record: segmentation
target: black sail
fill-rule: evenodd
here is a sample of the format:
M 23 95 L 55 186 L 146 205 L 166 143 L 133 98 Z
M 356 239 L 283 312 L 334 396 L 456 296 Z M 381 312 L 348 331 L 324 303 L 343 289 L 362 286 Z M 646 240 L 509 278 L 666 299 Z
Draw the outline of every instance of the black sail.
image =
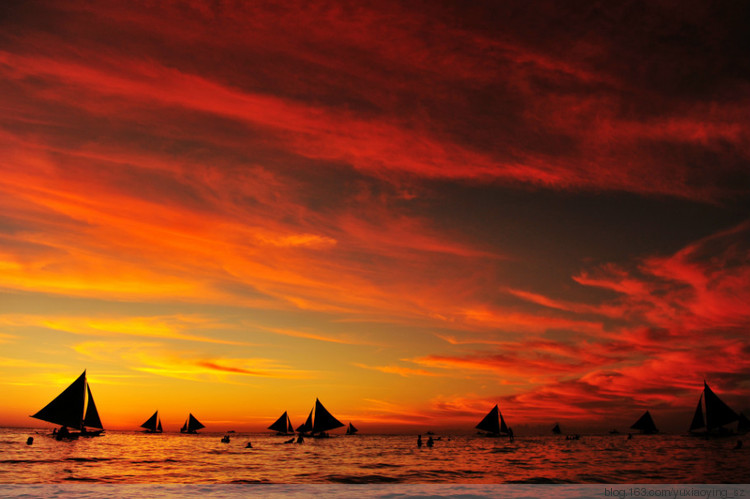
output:
M 312 432 L 315 433 L 327 431 L 344 426 L 344 424 L 337 420 L 333 415 L 329 413 L 321 403 L 316 398 L 315 413 L 315 419 L 314 417 Z
M 273 424 L 268 427 L 268 429 L 276 431 L 280 433 L 286 433 L 288 430 L 288 426 L 287 424 L 288 420 L 288 416 L 286 410 Z
M 658 431 L 652 418 L 649 411 L 647 411 L 629 428 L 639 430 L 646 434 L 653 433 L 657 433 Z
M 103 426 L 100 419 L 90 388 L 87 383 L 87 387 L 86 387 L 88 398 L 88 403 L 85 415 L 83 422 L 83 426 L 94 428 L 103 429 Z
M 739 416 L 716 395 L 704 381 L 704 390 L 706 409 L 706 426 L 707 430 L 711 430 L 721 426 L 738 420 Z
M 150 418 L 141 425 L 141 427 L 154 432 L 157 431 L 158 413 L 158 409 Z
M 159 419 L 156 432 L 163 432 L 162 424 L 160 419 Z
M 190 413 L 189 415 L 187 427 L 187 432 L 191 433 L 202 428 L 206 427 L 201 423 Z
M 501 412 L 499 412 L 500 424 L 500 433 L 509 433 L 509 429 L 508 428 Z
M 561 435 L 561 429 L 559 425 L 560 424 L 555 424 L 555 425 L 552 430 L 553 434 L 559 435 L 560 433 Z
M 706 427 L 703 415 L 702 402 L 703 396 L 701 395 L 698 402 L 689 430 L 689 431 L 693 431 Z
M 312 431 L 313 425 L 312 423 L 313 419 L 313 410 L 311 410 L 305 422 L 297 428 L 297 432 L 302 433 L 308 433 Z
M 500 434 L 499 416 L 499 412 L 498 407 L 496 404 L 493 409 L 484 417 L 476 427 L 477 429 L 489 432 L 495 434 Z
M 86 372 L 84 371 L 74 382 L 52 401 L 32 417 L 51 423 L 77 429 L 81 429 L 83 420 L 86 390 Z
M 290 418 L 287 417 L 287 433 L 294 433 L 294 429 L 292 424 Z

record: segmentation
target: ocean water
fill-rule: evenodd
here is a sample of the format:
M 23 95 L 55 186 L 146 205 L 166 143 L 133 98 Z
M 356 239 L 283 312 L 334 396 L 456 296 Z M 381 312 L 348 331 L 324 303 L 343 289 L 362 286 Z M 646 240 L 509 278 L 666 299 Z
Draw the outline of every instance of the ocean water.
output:
M 338 436 L 328 439 L 306 439 L 305 444 L 284 444 L 285 437 L 246 433 L 231 434 L 231 443 L 221 443 L 222 434 L 212 433 L 185 435 L 170 433 L 151 435 L 135 432 L 109 431 L 101 437 L 60 443 L 49 436 L 49 430 L 0 428 L 0 484 L 102 483 L 117 484 L 238 484 L 261 483 L 290 484 L 500 484 L 615 484 L 619 483 L 684 484 L 750 483 L 750 443 L 735 451 L 736 438 L 708 440 L 677 435 L 635 436 L 630 440 L 624 435 L 582 436 L 579 441 L 557 436 L 519 436 L 513 441 L 469 435 L 441 435 L 433 448 L 416 448 L 416 435 L 376 435 Z M 28 436 L 34 436 L 34 445 L 26 446 Z M 247 441 L 252 441 L 253 449 L 245 448 Z

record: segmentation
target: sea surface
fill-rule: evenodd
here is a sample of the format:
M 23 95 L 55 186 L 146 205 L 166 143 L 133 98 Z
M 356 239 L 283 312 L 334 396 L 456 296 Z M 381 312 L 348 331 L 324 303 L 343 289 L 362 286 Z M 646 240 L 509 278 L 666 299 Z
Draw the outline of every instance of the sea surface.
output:
M 0 432 L 0 484 L 100 483 L 119 484 L 237 484 L 260 483 L 293 484 L 386 484 L 395 483 L 418 484 L 619 484 L 713 484 L 750 483 L 750 440 L 742 449 L 734 450 L 737 438 L 707 440 L 676 435 L 635 436 L 629 441 L 626 435 L 584 435 L 578 440 L 566 440 L 564 436 L 518 436 L 513 443 L 503 438 L 485 438 L 474 435 L 440 435 L 433 448 L 416 448 L 416 435 L 376 435 L 338 436 L 328 439 L 308 439 L 302 444 L 283 444 L 286 438 L 267 434 L 233 433 L 229 443 L 221 443 L 222 433 L 202 433 L 194 436 L 169 433 L 151 435 L 137 432 L 107 431 L 104 436 L 60 443 L 50 437 L 48 429 L 2 428 Z M 25 445 L 29 436 L 35 437 L 32 445 Z

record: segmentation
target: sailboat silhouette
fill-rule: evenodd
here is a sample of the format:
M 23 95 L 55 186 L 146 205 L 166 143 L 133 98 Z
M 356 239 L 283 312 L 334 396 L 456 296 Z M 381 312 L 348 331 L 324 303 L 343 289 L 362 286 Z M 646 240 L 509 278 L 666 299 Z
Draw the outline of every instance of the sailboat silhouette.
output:
M 734 432 L 730 429 L 723 426 L 738 420 L 738 432 L 748 431 L 742 427 L 748 422 L 744 415 L 740 416 L 718 397 L 704 380 L 704 388 L 699 399 L 691 424 L 689 428 L 689 433 L 693 435 L 709 437 L 724 436 L 731 436 Z M 702 402 L 705 402 L 705 419 L 704 416 Z
M 648 410 L 629 428 L 639 430 L 642 434 L 647 435 L 654 434 L 659 432 Z
M 199 429 L 205 428 L 205 426 L 201 423 L 189 412 L 189 416 L 180 430 L 181 433 L 190 434 L 196 434 Z
M 286 410 L 273 424 L 268 427 L 268 429 L 276 431 L 278 435 L 282 435 L 287 436 L 294 433 L 294 429 L 289 417 Z
M 345 434 L 348 435 L 355 435 L 359 430 L 350 422 Z
M 297 432 L 301 434 L 309 434 L 315 438 L 328 438 L 327 432 L 333 429 L 346 426 L 338 420 L 324 407 L 320 401 L 316 398 L 315 406 L 310 412 L 305 422 L 297 428 Z
M 158 409 L 150 418 L 140 426 L 145 429 L 144 433 L 162 433 L 163 431 L 160 418 L 158 416 Z
M 60 432 L 56 432 L 58 439 L 100 436 L 104 430 L 89 386 L 86 379 L 86 370 L 80 376 L 59 395 L 43 408 L 31 417 L 62 426 Z M 80 432 L 70 432 L 68 428 L 76 429 Z M 94 431 L 87 430 L 86 427 L 99 429 Z
M 477 429 L 486 432 L 482 436 L 491 437 L 508 436 L 508 428 L 502 415 L 496 404 L 485 417 L 476 426 Z

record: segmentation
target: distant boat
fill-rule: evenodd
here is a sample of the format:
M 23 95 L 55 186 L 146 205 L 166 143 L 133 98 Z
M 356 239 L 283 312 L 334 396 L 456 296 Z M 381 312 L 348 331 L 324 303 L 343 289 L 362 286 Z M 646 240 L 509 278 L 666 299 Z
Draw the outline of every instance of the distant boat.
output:
M 89 386 L 86 379 L 86 370 L 80 376 L 58 396 L 42 409 L 31 417 L 62 426 L 61 431 L 55 431 L 57 439 L 100 436 L 104 430 Z M 79 430 L 79 432 L 70 432 L 68 428 Z M 86 427 L 99 429 L 94 431 L 87 430 Z
M 694 435 L 710 437 L 711 436 L 731 436 L 734 432 L 730 429 L 723 426 L 738 420 L 738 431 L 740 431 L 740 426 L 747 425 L 747 419 L 743 414 L 742 418 L 716 395 L 704 380 L 704 389 L 699 399 L 689 430 L 690 434 Z M 703 404 L 705 400 L 705 417 L 704 419 Z
M 476 427 L 478 429 L 487 433 L 483 436 L 492 437 L 506 436 L 509 432 L 503 417 L 496 404 L 491 411 L 484 417 Z
M 327 431 L 346 426 L 338 420 L 320 403 L 319 399 L 316 398 L 315 406 L 310 412 L 307 419 L 304 424 L 297 428 L 297 432 L 301 434 L 309 434 L 316 438 L 324 438 L 328 436 Z
M 617 435 L 621 433 L 619 432 L 616 428 L 609 431 L 609 434 L 613 435 Z
M 358 429 L 350 422 L 345 434 L 348 435 L 353 435 L 357 433 L 358 431 Z
M 287 435 L 294 434 L 294 429 L 289 417 L 286 411 L 267 429 L 276 431 L 278 435 Z
M 163 431 L 160 418 L 158 416 L 158 409 L 148 420 L 141 425 L 142 428 L 145 428 L 145 433 L 162 433 Z
M 188 418 L 180 430 L 181 433 L 192 434 L 196 434 L 199 429 L 205 428 L 205 426 L 201 423 L 190 413 Z
M 651 416 L 648 410 L 629 428 L 641 431 L 641 433 L 646 435 L 658 433 L 659 431 L 656 426 Z
M 554 427 L 552 429 L 552 433 L 556 435 L 560 435 L 562 433 L 560 427 L 558 423 L 556 423 Z

